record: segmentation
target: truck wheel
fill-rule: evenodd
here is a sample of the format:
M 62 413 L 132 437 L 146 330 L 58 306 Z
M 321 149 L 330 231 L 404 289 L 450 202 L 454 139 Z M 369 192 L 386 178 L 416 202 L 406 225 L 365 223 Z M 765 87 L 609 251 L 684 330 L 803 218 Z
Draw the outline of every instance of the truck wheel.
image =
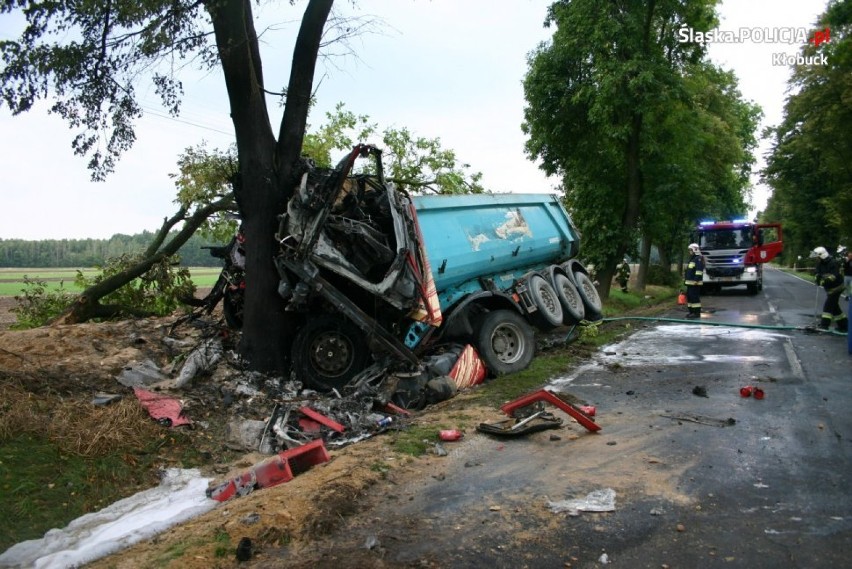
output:
M 298 333 L 293 343 L 291 355 L 292 367 L 297 377 L 310 387 L 319 391 L 328 391 L 341 388 L 366 367 L 369 352 L 365 339 L 365 334 L 351 322 L 339 316 L 326 316 L 310 320 Z
M 747 288 L 748 294 L 752 295 L 756 295 L 758 293 L 759 289 L 759 285 L 756 283 L 747 283 Z
M 563 312 L 557 292 L 544 277 L 536 274 L 532 276 L 528 280 L 528 286 L 533 301 L 538 309 L 534 316 L 536 325 L 540 328 L 547 330 L 557 327 L 563 323 Z
M 574 272 L 574 279 L 577 285 L 578 292 L 583 301 L 586 319 L 592 321 L 600 320 L 602 316 L 602 303 L 597 291 L 592 281 L 585 273 L 579 272 Z
M 503 375 L 518 372 L 528 367 L 534 355 L 535 346 L 534 333 L 530 325 L 516 312 L 504 309 L 490 311 L 482 317 L 477 324 L 475 334 L 475 344 L 481 358 L 489 370 L 495 375 Z
M 576 324 L 585 318 L 585 311 L 582 299 L 577 289 L 567 276 L 561 273 L 555 273 L 553 284 L 558 296 L 564 312 L 563 324 Z

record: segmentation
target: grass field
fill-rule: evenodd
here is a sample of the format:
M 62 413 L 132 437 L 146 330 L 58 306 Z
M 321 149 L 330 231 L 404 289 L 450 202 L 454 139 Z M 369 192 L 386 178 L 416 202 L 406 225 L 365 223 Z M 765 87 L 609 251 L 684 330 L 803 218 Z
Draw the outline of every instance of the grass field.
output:
M 61 288 L 72 291 L 80 291 L 74 284 L 78 269 L 84 276 L 91 277 L 97 274 L 99 270 L 92 268 L 84 268 L 80 269 L 70 268 L 65 269 L 49 268 L 0 268 L 0 296 L 13 296 L 20 295 L 25 285 L 25 279 L 45 281 L 48 289 L 53 290 Z M 222 269 L 217 267 L 190 267 L 190 272 L 197 288 L 212 287 Z

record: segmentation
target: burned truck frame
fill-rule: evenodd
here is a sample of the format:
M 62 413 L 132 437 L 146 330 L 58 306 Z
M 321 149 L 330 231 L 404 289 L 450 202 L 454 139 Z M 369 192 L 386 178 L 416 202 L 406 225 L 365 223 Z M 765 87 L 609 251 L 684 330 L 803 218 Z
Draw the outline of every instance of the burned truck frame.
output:
M 579 249 L 579 234 L 555 196 L 513 194 L 449 196 L 410 196 L 384 179 L 380 150 L 370 145 L 358 145 L 332 170 L 308 168 L 282 216 L 276 237 L 281 249 L 275 261 L 280 277 L 279 293 L 287 309 L 301 315 L 291 354 L 291 366 L 299 379 L 321 391 L 345 386 L 375 361 L 399 372 L 416 372 L 423 356 L 448 342 L 473 344 L 491 374 L 513 373 L 528 366 L 534 354 L 534 327 L 544 330 L 601 316 L 601 302 L 584 266 L 574 259 Z M 373 158 L 370 174 L 352 173 L 358 158 Z

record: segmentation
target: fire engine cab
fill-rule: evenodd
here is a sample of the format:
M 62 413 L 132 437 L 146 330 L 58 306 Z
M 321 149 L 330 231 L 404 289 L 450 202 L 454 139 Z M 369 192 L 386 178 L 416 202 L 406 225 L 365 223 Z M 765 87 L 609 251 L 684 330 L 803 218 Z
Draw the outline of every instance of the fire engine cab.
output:
M 757 294 L 763 287 L 763 264 L 772 260 L 783 250 L 782 227 L 778 223 L 761 224 L 742 219 L 728 221 L 701 221 L 696 229 L 693 242 L 698 243 L 705 260 L 705 266 L 702 289 L 708 292 L 714 292 L 726 287 L 745 285 L 749 294 Z

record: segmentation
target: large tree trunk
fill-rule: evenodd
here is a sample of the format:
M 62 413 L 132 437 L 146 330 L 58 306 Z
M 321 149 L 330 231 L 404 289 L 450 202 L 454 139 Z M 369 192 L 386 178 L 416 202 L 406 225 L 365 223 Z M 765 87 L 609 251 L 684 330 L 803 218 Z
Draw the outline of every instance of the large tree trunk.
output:
M 273 260 L 278 247 L 274 237 L 278 224 L 278 215 L 282 213 L 296 183 L 296 167 L 305 131 L 316 61 L 323 30 L 334 0 L 310 0 L 304 14 L 294 51 L 286 105 L 278 140 L 274 138 L 266 105 L 261 62 L 251 8 L 251 0 L 220 0 L 208 5 L 221 58 L 235 131 L 241 176 L 238 199 L 246 244 L 246 289 L 243 326 L 240 353 L 251 370 L 284 372 L 288 366 L 288 355 L 294 328 L 293 314 L 285 312 L 283 303 L 277 293 L 278 277 Z

